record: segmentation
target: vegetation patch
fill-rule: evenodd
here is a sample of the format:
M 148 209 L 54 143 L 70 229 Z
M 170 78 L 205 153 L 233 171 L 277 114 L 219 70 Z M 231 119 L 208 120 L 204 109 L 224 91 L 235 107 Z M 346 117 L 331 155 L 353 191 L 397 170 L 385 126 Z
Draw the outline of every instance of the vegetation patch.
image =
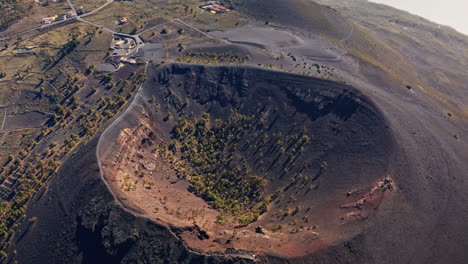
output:
M 16 0 L 8 0 L 4 1 L 0 1 L 0 32 L 6 29 L 12 24 L 18 20 L 22 18 L 22 17 L 27 11 L 31 9 L 33 3 L 32 1 Z
M 203 114 L 202 120 L 189 120 L 184 117 L 180 118 L 172 132 L 173 141 L 169 148 L 191 166 L 191 181 L 193 191 L 203 198 L 222 213 L 217 221 L 231 218 L 243 224 L 249 223 L 255 220 L 266 210 L 271 198 L 265 195 L 266 180 L 253 174 L 245 158 L 238 154 L 237 144 L 247 133 L 253 125 L 254 116 L 247 116 L 232 110 L 230 117 L 225 121 L 218 119 L 212 121 L 208 113 Z
M 242 64 L 249 60 L 249 56 L 242 56 L 241 54 L 232 52 L 230 51 L 222 53 L 210 52 L 203 52 L 189 51 L 181 57 L 176 60 L 179 62 L 189 63 L 204 64 Z
M 63 31 L 69 33 L 68 39 L 54 34 L 59 31 L 52 31 L 37 38 L 28 40 L 27 44 L 19 40 L 14 46 L 38 45 L 37 53 L 27 57 L 16 57 L 8 63 L 15 63 L 13 68 L 19 73 L 8 71 L 6 76 L 13 79 L 4 81 L 11 89 L 3 91 L 2 96 L 8 115 L 22 113 L 34 110 L 46 111 L 49 118 L 41 129 L 24 129 L 0 133 L 0 201 L 0 263 L 6 256 L 7 248 L 16 234 L 20 222 L 26 219 L 26 211 L 32 198 L 46 186 L 53 175 L 55 175 L 62 162 L 68 158 L 77 146 L 87 143 L 104 123 L 114 116 L 133 95 L 135 90 L 145 79 L 142 67 L 132 67 L 132 72 L 123 75 L 106 74 L 95 72 L 85 61 L 89 58 L 98 63 L 106 58 L 104 50 L 98 50 L 100 55 L 95 57 L 96 51 L 86 50 L 100 43 L 99 39 L 85 42 L 94 36 L 94 28 L 73 26 Z M 18 83 L 23 84 L 34 85 L 34 88 L 24 85 L 14 85 Z M 54 43 L 53 47 L 49 46 L 49 42 Z M 86 68 L 92 69 L 86 72 Z

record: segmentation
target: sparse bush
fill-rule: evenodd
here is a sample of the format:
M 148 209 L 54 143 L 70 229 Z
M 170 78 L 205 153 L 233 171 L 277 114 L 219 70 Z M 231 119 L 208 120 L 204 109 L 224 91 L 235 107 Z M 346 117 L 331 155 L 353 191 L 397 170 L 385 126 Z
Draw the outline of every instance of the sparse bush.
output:
M 278 225 L 273 226 L 272 231 L 273 232 L 275 233 L 281 231 L 283 228 L 282 224 L 278 224 Z

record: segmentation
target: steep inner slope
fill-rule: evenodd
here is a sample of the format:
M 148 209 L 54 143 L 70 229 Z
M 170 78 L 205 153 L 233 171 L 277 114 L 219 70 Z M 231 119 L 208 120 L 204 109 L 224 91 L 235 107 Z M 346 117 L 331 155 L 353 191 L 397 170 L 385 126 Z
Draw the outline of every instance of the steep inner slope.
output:
M 294 75 L 252 68 L 187 66 L 174 64 L 153 74 L 128 111 L 102 137 L 99 152 L 104 178 L 120 202 L 130 209 L 170 226 L 190 247 L 206 251 L 224 252 L 230 248 L 288 256 L 301 256 L 359 234 L 363 222 L 374 214 L 384 198 L 396 191 L 390 170 L 393 158 L 393 141 L 391 133 L 382 114 L 369 100 L 352 87 L 338 83 Z

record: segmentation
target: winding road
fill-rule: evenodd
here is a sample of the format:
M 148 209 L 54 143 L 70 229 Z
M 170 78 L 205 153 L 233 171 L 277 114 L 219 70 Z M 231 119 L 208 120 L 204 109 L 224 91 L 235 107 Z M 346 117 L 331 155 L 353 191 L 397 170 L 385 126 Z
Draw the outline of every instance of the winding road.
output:
M 72 0 L 67 0 L 67 2 L 72 10 L 74 14 L 74 16 L 77 16 L 78 15 L 76 10 L 74 6 L 71 1 Z
M 103 5 L 94 10 L 79 16 L 78 17 L 77 12 L 71 0 L 67 0 L 67 2 L 74 13 L 75 14 L 75 18 L 64 20 L 59 21 L 54 23 L 40 26 L 12 35 L 6 37 L 0 38 L 0 42 L 6 40 L 26 34 L 37 30 L 46 29 L 50 27 L 56 26 L 70 21 L 74 19 L 76 19 L 83 22 L 88 22 L 83 20 L 80 18 L 88 16 L 97 12 L 104 8 L 113 2 L 115 0 L 109 0 Z M 95 24 L 97 26 L 102 27 L 102 26 Z

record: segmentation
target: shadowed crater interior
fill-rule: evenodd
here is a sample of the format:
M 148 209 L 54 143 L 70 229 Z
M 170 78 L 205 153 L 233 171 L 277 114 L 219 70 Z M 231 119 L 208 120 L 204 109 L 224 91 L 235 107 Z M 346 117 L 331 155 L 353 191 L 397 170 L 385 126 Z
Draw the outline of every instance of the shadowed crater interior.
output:
M 361 223 L 368 219 L 386 196 L 394 190 L 389 168 L 393 158 L 393 139 L 384 117 L 372 102 L 355 89 L 345 84 L 296 75 L 244 67 L 211 67 L 174 64 L 151 72 L 143 89 L 122 119 L 105 134 L 99 151 L 105 179 L 122 204 L 151 218 L 172 225 L 179 237 L 186 241 L 188 246 L 201 250 L 222 252 L 235 249 L 278 254 L 288 256 L 299 256 L 354 235 L 361 229 Z

